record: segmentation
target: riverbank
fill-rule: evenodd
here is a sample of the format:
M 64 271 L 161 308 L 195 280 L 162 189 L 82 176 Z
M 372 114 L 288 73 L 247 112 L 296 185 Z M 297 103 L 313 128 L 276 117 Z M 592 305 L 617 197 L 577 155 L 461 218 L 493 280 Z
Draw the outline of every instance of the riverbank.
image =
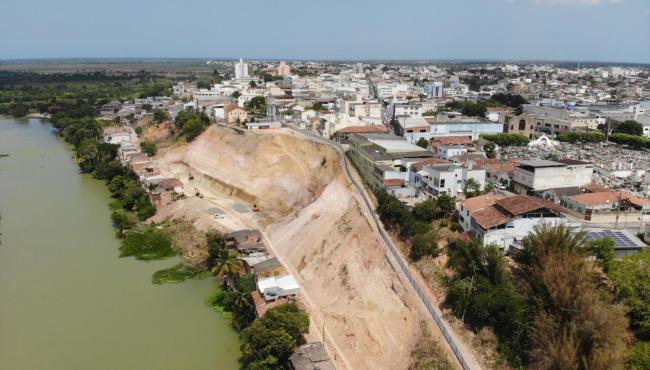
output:
M 110 211 L 106 205 L 112 200 L 105 185 L 87 175 L 80 175 L 69 150 L 57 136 L 53 135 L 51 125 L 35 119 L 17 121 L 6 117 L 0 117 L 0 147 L 12 155 L 0 160 L 0 203 L 2 242 L 0 249 L 0 295 L 13 298 L 0 300 L 0 368 L 19 369 L 80 370 L 84 369 L 113 370 L 119 368 L 176 370 L 185 368 L 211 370 L 217 369 L 230 370 L 238 367 L 239 341 L 229 322 L 202 303 L 217 287 L 213 279 L 189 280 L 182 284 L 153 285 L 150 280 L 155 272 L 182 262 L 176 258 L 145 263 L 129 258 L 118 258 L 118 241 L 110 224 Z M 56 189 L 55 197 L 50 189 Z

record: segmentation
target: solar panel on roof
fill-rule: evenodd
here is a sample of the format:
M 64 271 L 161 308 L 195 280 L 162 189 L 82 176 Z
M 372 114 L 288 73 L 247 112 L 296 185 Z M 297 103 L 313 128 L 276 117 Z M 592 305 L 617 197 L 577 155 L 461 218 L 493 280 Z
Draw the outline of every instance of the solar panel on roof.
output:
M 622 247 L 632 247 L 638 245 L 634 241 L 629 238 L 626 234 L 620 231 L 610 230 L 605 230 L 601 231 L 592 231 L 587 233 L 587 239 L 592 240 L 600 240 L 605 237 L 609 237 L 614 240 L 615 244 Z

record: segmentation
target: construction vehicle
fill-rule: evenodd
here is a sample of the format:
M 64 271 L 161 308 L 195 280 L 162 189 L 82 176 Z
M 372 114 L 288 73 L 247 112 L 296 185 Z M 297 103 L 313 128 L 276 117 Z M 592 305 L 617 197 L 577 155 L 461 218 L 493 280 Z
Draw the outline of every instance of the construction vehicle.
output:
M 203 196 L 200 192 L 196 187 L 194 187 L 195 191 L 195 195 L 200 198 L 203 198 Z

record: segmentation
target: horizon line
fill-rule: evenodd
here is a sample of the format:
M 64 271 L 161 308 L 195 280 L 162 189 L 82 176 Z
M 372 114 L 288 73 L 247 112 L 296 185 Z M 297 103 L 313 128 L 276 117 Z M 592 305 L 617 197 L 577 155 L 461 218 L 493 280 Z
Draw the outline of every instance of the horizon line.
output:
M 546 63 L 550 64 L 565 63 L 603 64 L 610 65 L 620 64 L 650 67 L 650 62 L 631 62 L 598 60 L 556 59 L 530 58 L 284 58 L 271 57 L 267 58 L 242 58 L 245 60 L 256 62 L 263 62 L 267 61 L 274 62 L 278 61 L 299 62 L 358 62 L 379 63 L 383 62 L 392 63 L 406 62 L 413 63 L 433 62 L 454 64 L 467 63 L 497 63 L 501 62 L 518 63 Z M 76 57 L 28 57 L 10 58 L 0 57 L 0 63 L 7 62 L 50 61 L 149 61 L 153 60 L 162 61 L 237 61 L 242 57 L 166 57 L 162 56 L 156 57 L 87 57 L 80 56 Z

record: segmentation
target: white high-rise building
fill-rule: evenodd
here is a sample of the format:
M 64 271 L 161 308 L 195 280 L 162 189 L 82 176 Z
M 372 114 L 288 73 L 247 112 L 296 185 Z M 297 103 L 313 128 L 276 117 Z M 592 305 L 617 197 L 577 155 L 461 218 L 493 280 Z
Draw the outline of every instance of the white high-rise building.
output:
M 249 78 L 248 69 L 248 64 L 243 62 L 243 59 L 240 58 L 240 61 L 237 63 L 235 63 L 235 78 L 238 79 L 247 79 Z

